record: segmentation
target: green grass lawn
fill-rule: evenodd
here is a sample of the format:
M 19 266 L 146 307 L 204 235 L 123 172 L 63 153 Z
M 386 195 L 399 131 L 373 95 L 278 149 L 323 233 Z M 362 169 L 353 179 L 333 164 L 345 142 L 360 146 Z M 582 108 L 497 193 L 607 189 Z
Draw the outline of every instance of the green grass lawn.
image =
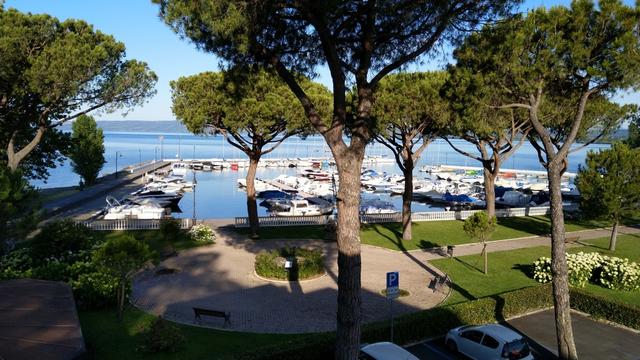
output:
M 430 263 L 450 275 L 453 280 L 452 292 L 446 303 L 456 303 L 539 284 L 531 278 L 532 263 L 542 256 L 550 256 L 550 247 L 536 247 L 502 252 L 488 253 L 488 261 L 489 275 L 482 274 L 482 257 L 478 255 L 465 256 L 457 258 L 436 260 Z M 605 254 L 629 259 L 636 262 L 640 261 L 640 235 L 619 235 L 617 249 L 613 254 L 607 250 L 609 238 L 602 238 L 588 241 L 593 245 L 576 247 L 569 250 L 571 252 L 599 252 Z M 640 306 L 640 291 L 620 291 L 612 290 L 593 284 L 588 284 L 584 289 L 589 292 L 616 300 Z
M 413 240 L 409 241 L 402 241 L 402 226 L 398 223 L 389 223 L 364 225 L 360 235 L 362 243 L 383 247 L 395 250 L 411 250 L 476 242 L 463 232 L 463 221 L 435 221 L 433 222 L 417 222 L 412 224 Z M 534 217 L 521 217 L 499 218 L 497 228 L 491 240 L 507 239 L 537 235 L 543 235 L 549 233 L 550 225 L 550 218 L 545 216 L 538 216 Z M 567 221 L 566 230 L 572 231 L 601 227 L 600 223 Z
M 463 232 L 463 221 L 435 221 L 431 222 L 413 222 L 413 241 L 402 241 L 402 226 L 398 223 L 363 224 L 360 235 L 362 243 L 402 251 L 469 243 L 474 241 Z M 548 234 L 550 230 L 550 218 L 545 216 L 537 216 L 533 217 L 498 218 L 498 227 L 492 237 L 493 240 L 497 240 Z M 264 227 L 260 229 L 260 239 L 322 239 L 326 237 L 324 226 L 291 226 L 289 227 Z M 565 227 L 568 232 L 601 227 L 607 225 L 602 223 L 593 221 L 582 221 L 568 220 Z M 249 229 L 235 229 L 239 234 L 249 235 Z
M 633 234 L 631 235 L 623 235 L 618 237 L 616 249 L 614 252 L 608 251 L 609 238 L 603 238 L 583 241 L 585 243 L 592 244 L 584 247 L 569 249 L 573 253 L 581 251 L 586 252 L 598 252 L 604 255 L 620 257 L 621 258 L 627 258 L 632 261 L 636 262 L 640 262 L 640 234 Z M 639 306 L 640 308 L 640 290 L 632 291 L 621 291 L 608 289 L 594 284 L 587 284 L 585 290 L 601 296 L 613 298 L 619 301 Z
M 181 234 L 177 240 L 177 241 L 172 242 L 165 240 L 159 230 L 136 230 L 134 231 L 96 231 L 95 233 L 99 240 L 100 241 L 107 241 L 114 238 L 126 236 L 133 236 L 137 239 L 147 244 L 152 251 L 152 256 L 154 260 L 158 261 L 162 254 L 166 254 L 174 251 L 178 251 L 211 244 L 200 243 L 193 240 L 185 233 Z
M 90 350 L 94 352 L 94 359 L 112 359 L 116 360 L 137 359 L 226 359 L 243 352 L 252 351 L 267 346 L 272 346 L 290 341 L 300 341 L 311 335 L 254 334 L 215 330 L 183 325 L 178 325 L 186 339 L 185 347 L 181 351 L 171 354 L 166 353 L 158 354 L 144 354 L 135 350 L 140 344 L 140 332 L 150 324 L 154 317 L 137 309 L 130 307 L 125 310 L 123 321 L 119 323 L 116 319 L 115 310 L 103 311 L 80 311 L 79 315 L 83 334 Z
M 432 264 L 449 275 L 453 282 L 451 296 L 447 299 L 446 304 L 463 302 L 525 287 L 534 286 L 539 284 L 528 275 L 532 264 L 538 257 L 550 255 L 550 248 L 544 246 L 503 252 L 488 253 L 488 274 L 484 275 L 482 271 L 483 261 L 481 255 L 474 255 L 430 261 Z

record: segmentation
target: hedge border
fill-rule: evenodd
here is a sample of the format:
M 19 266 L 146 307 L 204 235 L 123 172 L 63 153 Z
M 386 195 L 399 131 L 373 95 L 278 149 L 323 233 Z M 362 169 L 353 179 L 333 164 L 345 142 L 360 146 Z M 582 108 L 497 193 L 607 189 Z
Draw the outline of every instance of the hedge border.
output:
M 410 343 L 444 335 L 450 329 L 461 325 L 470 324 L 493 323 L 553 306 L 552 288 L 550 282 L 542 285 L 524 288 L 461 303 L 437 307 L 419 312 L 401 316 L 394 322 L 394 341 L 400 344 Z M 238 355 L 238 359 L 326 359 L 334 357 L 335 332 L 317 334 L 310 334 L 302 340 L 281 343 L 275 346 L 262 348 L 257 351 Z M 585 312 L 598 319 L 605 319 L 632 328 L 640 330 L 640 308 L 634 306 L 613 301 L 575 288 L 570 288 L 571 309 Z M 387 321 L 363 325 L 361 343 L 370 343 L 389 340 L 389 325 Z
M 553 302 L 550 283 L 544 285 L 524 288 L 462 303 L 438 307 L 398 317 L 394 323 L 394 341 L 401 344 L 414 342 L 427 338 L 444 335 L 451 328 L 466 324 L 490 323 L 552 306 Z M 238 359 L 325 359 L 334 357 L 335 332 L 317 334 L 310 334 L 307 339 L 283 343 L 276 346 L 262 348 L 257 351 L 238 355 Z M 387 321 L 364 325 L 362 329 L 362 343 L 370 343 L 388 340 L 390 329 Z
M 640 330 L 640 308 L 632 305 L 619 302 L 597 295 L 589 293 L 583 290 L 572 288 L 570 292 L 571 308 L 590 314 L 594 318 L 607 320 L 633 329 Z

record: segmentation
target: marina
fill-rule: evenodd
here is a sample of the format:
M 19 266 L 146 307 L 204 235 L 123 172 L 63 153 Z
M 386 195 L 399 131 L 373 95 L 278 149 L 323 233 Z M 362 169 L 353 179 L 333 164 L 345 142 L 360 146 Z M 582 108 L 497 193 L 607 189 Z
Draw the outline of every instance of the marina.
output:
M 247 163 L 236 159 L 185 159 L 170 161 L 171 165 L 159 171 L 152 171 L 142 177 L 143 186 L 118 199 L 110 195 L 106 197 L 106 207 L 92 215 L 94 219 L 114 220 L 127 219 L 159 219 L 171 216 L 178 218 L 216 218 L 219 212 L 210 216 L 201 214 L 196 197 L 200 190 L 207 192 L 207 179 L 236 175 L 234 192 L 243 200 L 247 181 L 241 177 Z M 260 216 L 292 217 L 330 215 L 335 211 L 335 198 L 339 183 L 338 175 L 328 158 L 302 158 L 298 159 L 272 159 L 259 166 L 265 176 L 255 180 Z M 413 180 L 414 188 L 413 200 L 415 212 L 426 211 L 473 210 L 485 208 L 483 177 L 478 168 L 446 166 L 422 167 Z M 534 171 L 508 169 L 501 173 L 496 182 L 496 204 L 499 208 L 548 206 L 547 186 L 546 177 Z M 361 176 L 362 201 L 360 211 L 362 215 L 399 213 L 401 196 L 404 191 L 404 177 L 386 171 L 363 168 Z M 579 195 L 571 181 L 572 177 L 569 173 L 562 188 L 568 204 Z M 383 157 L 367 157 L 365 164 L 381 169 L 390 166 Z M 244 210 L 241 215 L 233 214 L 229 217 L 245 216 Z
M 186 133 L 171 133 L 143 132 L 129 133 L 110 131 L 105 133 L 106 163 L 101 176 L 107 176 L 115 170 L 115 157 L 109 155 L 118 153 L 119 170 L 134 168 L 140 163 L 148 164 L 151 169 L 135 183 L 101 196 L 81 207 L 84 218 L 93 217 L 108 205 L 104 198 L 110 194 L 122 205 L 155 207 L 163 204 L 157 199 L 143 199 L 153 197 L 153 191 L 177 193 L 170 214 L 175 218 L 224 219 L 246 216 L 246 195 L 243 190 L 248 164 L 246 157 L 225 142 L 223 137 L 197 136 Z M 274 189 L 296 194 L 299 199 L 312 199 L 312 205 L 318 205 L 327 212 L 327 202 L 332 203 L 339 184 L 338 178 L 323 139 L 316 135 L 305 139 L 291 138 L 259 162 L 256 177 L 257 192 Z M 484 207 L 482 195 L 482 169 L 475 162 L 457 153 L 443 141 L 437 140 L 430 145 L 416 165 L 414 172 L 414 196 L 412 206 L 413 212 L 430 212 L 451 209 L 474 209 Z M 403 179 L 391 154 L 383 146 L 372 144 L 363 163 L 361 213 L 395 213 L 402 208 Z M 497 207 L 522 206 L 533 202 L 543 206 L 548 199 L 536 194 L 546 189 L 545 171 L 540 166 L 533 148 L 526 143 L 506 162 L 497 183 Z M 75 185 L 78 179 L 67 164 L 52 169 L 49 183 L 34 181 L 34 185 L 41 188 Z M 571 196 L 573 174 L 584 159 L 587 150 L 596 150 L 609 145 L 592 145 L 570 155 L 569 171 L 565 179 L 565 194 Z M 259 216 L 272 216 L 271 207 L 263 198 L 257 201 L 266 205 L 257 207 Z M 453 140 L 457 146 L 473 152 L 473 146 L 461 140 Z M 161 212 L 148 210 L 142 217 L 157 216 Z M 154 164 L 171 163 L 175 166 L 155 169 Z M 122 213 L 112 209 L 111 216 L 122 217 Z M 144 184 L 147 192 L 139 192 Z M 289 205 L 280 201 L 278 207 Z

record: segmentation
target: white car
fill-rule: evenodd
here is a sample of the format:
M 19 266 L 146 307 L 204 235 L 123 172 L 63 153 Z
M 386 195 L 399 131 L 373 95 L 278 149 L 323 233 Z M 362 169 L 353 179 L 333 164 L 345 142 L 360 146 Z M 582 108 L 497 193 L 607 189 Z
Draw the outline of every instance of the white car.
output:
M 398 345 L 388 342 L 379 342 L 373 344 L 363 345 L 361 348 L 359 358 L 361 360 L 420 360 L 409 352 Z
M 448 332 L 445 339 L 445 343 L 451 351 L 461 353 L 473 359 L 482 360 L 502 359 L 517 360 L 529 360 L 534 359 L 528 344 L 522 335 L 506 327 L 496 324 L 489 324 L 477 326 L 463 326 L 452 329 Z

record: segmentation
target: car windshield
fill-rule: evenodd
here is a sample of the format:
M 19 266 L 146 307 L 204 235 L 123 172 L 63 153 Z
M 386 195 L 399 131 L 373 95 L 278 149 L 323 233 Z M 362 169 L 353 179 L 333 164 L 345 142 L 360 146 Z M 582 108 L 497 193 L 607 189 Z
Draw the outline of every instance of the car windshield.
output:
M 530 349 L 527 343 L 524 339 L 519 339 L 505 344 L 503 352 L 503 357 L 507 357 L 512 360 L 523 359 L 521 358 L 527 357 L 530 353 Z

